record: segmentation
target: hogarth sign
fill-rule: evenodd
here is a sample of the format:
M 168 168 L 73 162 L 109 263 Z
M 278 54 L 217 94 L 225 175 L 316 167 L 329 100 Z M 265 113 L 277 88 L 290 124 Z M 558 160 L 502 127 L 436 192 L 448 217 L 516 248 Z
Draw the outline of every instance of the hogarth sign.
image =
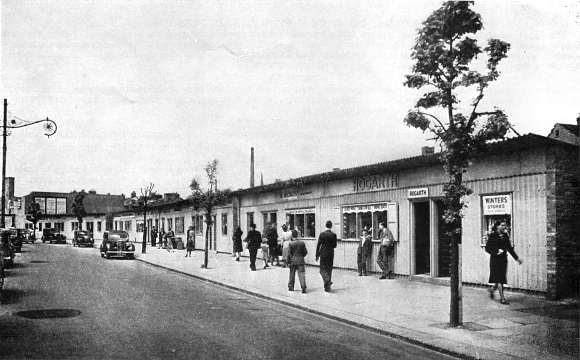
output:
M 409 189 L 408 192 L 408 197 L 409 199 L 422 198 L 427 198 L 429 195 L 428 188 L 415 188 L 413 189 Z
M 356 192 L 374 191 L 375 190 L 390 189 L 398 187 L 398 174 L 389 174 L 385 175 L 380 175 L 362 176 L 354 178 L 353 183 L 353 191 Z

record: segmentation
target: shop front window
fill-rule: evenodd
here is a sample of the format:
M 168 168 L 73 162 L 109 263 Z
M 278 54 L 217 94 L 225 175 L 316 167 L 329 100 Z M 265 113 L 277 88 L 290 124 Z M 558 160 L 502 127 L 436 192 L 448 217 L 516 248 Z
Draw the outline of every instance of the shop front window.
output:
M 228 231 L 227 216 L 227 214 L 222 214 L 221 217 L 221 227 L 222 235 L 227 235 Z
M 313 214 L 306 214 L 306 232 L 305 236 L 308 237 L 315 237 L 315 215 Z
M 316 235 L 316 225 L 314 209 L 299 209 L 295 210 L 289 210 L 286 214 L 286 223 L 290 230 L 297 230 L 299 234 L 298 237 L 314 238 Z
M 175 233 L 178 234 L 184 234 L 184 217 L 176 217 L 175 220 Z
M 342 210 L 343 214 L 343 231 L 342 238 L 352 240 L 359 239 L 364 229 L 370 232 L 374 240 L 378 240 L 379 236 L 379 223 L 383 222 L 391 231 L 397 242 L 398 238 L 398 210 L 397 203 L 390 202 L 387 203 L 351 205 L 343 206 Z
M 343 238 L 349 239 L 353 239 L 357 237 L 356 222 L 356 213 L 345 213 L 343 216 Z
M 248 214 L 247 212 L 247 230 L 248 232 L 251 228 L 251 225 L 254 224 L 254 214 L 253 212 L 249 212 Z

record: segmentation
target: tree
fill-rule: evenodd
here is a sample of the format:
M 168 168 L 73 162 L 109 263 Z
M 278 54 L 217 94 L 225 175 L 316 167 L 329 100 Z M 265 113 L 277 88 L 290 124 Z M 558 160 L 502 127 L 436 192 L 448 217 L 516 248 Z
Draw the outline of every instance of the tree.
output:
M 72 210 L 73 214 L 78 222 L 78 230 L 82 230 L 82 222 L 83 218 L 87 215 L 84 204 L 84 200 L 87 194 L 84 189 L 79 192 L 73 190 L 74 199 L 73 197 Z
M 42 219 L 43 215 L 40 208 L 40 204 L 35 202 L 34 202 L 30 204 L 29 205 L 27 209 L 26 219 L 31 222 L 33 223 L 33 239 L 36 239 L 35 235 L 36 233 L 37 225 L 38 221 Z
M 450 326 L 456 326 L 461 323 L 460 304 L 459 254 L 462 235 L 462 211 L 465 206 L 463 198 L 473 192 L 463 184 L 463 174 L 469 166 L 470 158 L 484 150 L 487 142 L 504 138 L 511 126 L 505 113 L 497 107 L 490 111 L 479 111 L 479 105 L 489 84 L 499 78 L 498 63 L 507 56 L 510 44 L 497 39 L 490 39 L 483 50 L 469 34 L 474 34 L 483 28 L 480 15 L 470 9 L 472 2 L 459 2 L 447 1 L 421 24 L 411 56 L 414 62 L 411 74 L 406 76 L 405 86 L 418 89 L 427 88 L 426 92 L 419 98 L 414 109 L 410 110 L 403 121 L 408 125 L 432 133 L 434 138 L 442 147 L 441 159 L 449 181 L 444 185 L 445 207 L 443 219 L 450 229 L 447 233 L 451 240 L 451 287 Z M 459 95 L 475 89 L 475 95 L 469 106 L 459 111 Z M 486 68 L 480 71 L 476 70 L 477 66 L 472 61 L 484 51 L 487 56 Z M 437 108 L 443 109 L 444 116 L 426 110 Z
M 155 184 L 151 183 L 145 187 L 140 189 L 139 205 L 143 214 L 143 234 L 142 249 L 142 253 L 145 254 L 146 252 L 147 230 L 148 231 L 146 224 L 147 224 L 147 212 L 149 208 L 149 204 L 150 204 L 152 200 L 156 198 L 156 193 L 153 189 Z
M 205 218 L 206 228 L 204 252 L 204 263 L 202 264 L 202 268 L 207 268 L 208 264 L 208 248 L 209 240 L 213 223 L 212 216 L 212 212 L 216 206 L 226 203 L 230 198 L 231 194 L 231 190 L 227 189 L 223 190 L 218 190 L 217 185 L 217 171 L 218 163 L 217 159 L 215 159 L 206 165 L 205 170 L 208 181 L 208 186 L 204 191 L 195 176 L 190 183 L 190 188 L 192 192 L 191 199 L 193 208 L 196 212 L 201 209 L 205 212 Z
M 132 191 L 130 196 L 131 198 L 132 199 L 138 198 L 137 197 L 137 195 L 135 191 Z M 142 188 L 141 190 L 143 190 Z

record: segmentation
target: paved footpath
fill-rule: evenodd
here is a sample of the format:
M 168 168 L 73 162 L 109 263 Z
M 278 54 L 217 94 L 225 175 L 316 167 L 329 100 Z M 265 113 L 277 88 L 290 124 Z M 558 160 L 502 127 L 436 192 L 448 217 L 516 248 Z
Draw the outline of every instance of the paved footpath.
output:
M 449 287 L 404 279 L 378 280 L 378 276 L 359 277 L 356 272 L 347 270 L 333 270 L 333 288 L 331 293 L 324 292 L 321 279 L 317 267 L 307 266 L 306 271 L 308 294 L 301 294 L 297 278 L 295 292 L 289 292 L 287 288 L 288 269 L 274 266 L 263 270 L 262 260 L 257 261 L 258 272 L 249 271 L 249 258 L 243 258 L 238 263 L 228 254 L 218 254 L 210 252 L 208 269 L 202 269 L 203 251 L 194 251 L 192 258 L 186 258 L 183 250 L 169 251 L 147 247 L 147 254 L 137 254 L 138 260 L 296 307 L 325 316 L 435 349 L 468 358 L 483 359 L 576 359 L 579 355 L 579 322 L 578 303 L 569 301 L 553 302 L 538 296 L 507 292 L 506 296 L 511 304 L 502 306 L 497 300 L 491 300 L 485 288 L 463 287 L 463 328 L 448 328 L 446 324 L 449 318 Z

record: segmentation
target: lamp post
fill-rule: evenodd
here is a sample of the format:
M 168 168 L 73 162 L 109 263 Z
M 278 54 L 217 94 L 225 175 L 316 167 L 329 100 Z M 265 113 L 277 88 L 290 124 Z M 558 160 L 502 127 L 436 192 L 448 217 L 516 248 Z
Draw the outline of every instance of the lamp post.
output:
M 7 99 L 4 99 L 3 129 L 2 134 L 3 141 L 2 156 L 2 187 L 1 206 L 0 229 L 5 227 L 5 215 L 6 210 L 5 187 L 6 159 L 7 146 L 6 142 L 7 138 L 7 129 L 15 129 L 25 127 L 43 122 L 43 126 L 46 136 L 49 137 L 55 134 L 57 130 L 57 126 L 55 122 L 47 117 L 46 119 L 30 122 L 21 120 L 19 124 L 16 120 L 12 119 L 9 126 L 7 122 L 7 105 L 8 107 Z

